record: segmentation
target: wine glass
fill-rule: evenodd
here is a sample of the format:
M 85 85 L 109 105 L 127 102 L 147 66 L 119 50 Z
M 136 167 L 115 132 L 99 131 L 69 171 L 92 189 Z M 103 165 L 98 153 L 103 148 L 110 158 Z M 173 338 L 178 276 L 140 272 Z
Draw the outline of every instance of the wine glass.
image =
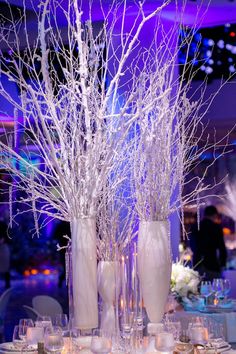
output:
M 52 326 L 52 321 L 50 316 L 38 316 L 35 322 L 35 326 L 39 327 L 43 327 L 45 329 Z
M 57 326 L 61 327 L 63 335 L 64 336 L 68 331 L 68 318 L 67 314 L 56 314 L 53 323 L 56 327 Z
M 224 290 L 223 279 L 219 278 L 215 278 L 217 279 L 213 279 L 212 286 L 212 290 L 214 291 L 217 301 L 217 303 L 223 299 L 224 297 Z
M 202 281 L 200 285 L 200 293 L 204 298 L 204 303 L 206 307 L 208 304 L 208 298 L 212 293 L 212 285 L 210 281 Z
M 231 289 L 231 283 L 229 279 L 224 279 L 222 280 L 223 282 L 223 291 L 225 299 L 227 299 L 229 293 Z
M 26 335 L 27 327 L 25 326 L 16 325 L 14 328 L 13 335 L 12 339 L 13 343 L 17 349 L 18 348 L 23 349 L 26 343 Z
M 107 354 L 111 352 L 112 346 L 112 342 L 110 336 L 101 330 L 94 330 L 91 342 L 91 346 L 90 347 L 91 351 L 95 354 Z
M 170 321 L 168 322 L 167 322 L 165 326 L 166 326 L 166 327 L 167 332 L 169 332 L 173 334 L 175 340 L 178 341 L 179 341 L 180 334 L 181 330 L 181 322 L 179 321 Z
M 61 353 L 62 350 L 64 345 L 63 337 L 61 328 L 57 326 L 46 327 L 44 341 L 45 350 L 50 353 Z
M 26 339 L 28 326 L 20 325 L 19 326 L 19 336 L 26 344 Z
M 19 321 L 19 325 L 21 326 L 34 327 L 34 324 L 32 319 L 26 318 L 21 319 Z

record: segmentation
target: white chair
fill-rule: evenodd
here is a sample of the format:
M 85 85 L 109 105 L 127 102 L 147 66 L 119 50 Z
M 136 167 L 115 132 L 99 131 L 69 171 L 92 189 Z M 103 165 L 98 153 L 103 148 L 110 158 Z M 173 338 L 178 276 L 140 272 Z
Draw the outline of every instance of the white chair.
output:
M 37 318 L 40 317 L 40 313 L 39 313 L 33 308 L 29 306 L 25 305 L 23 305 L 23 307 L 28 317 L 32 319 L 34 321 L 36 321 Z
M 0 330 L 0 334 L 1 340 L 4 340 L 4 322 L 8 303 L 12 292 L 12 288 L 8 288 L 10 289 L 5 290 L 0 297 Z
M 45 295 L 37 295 L 39 296 L 35 296 L 32 300 L 33 308 L 39 313 L 43 316 L 45 316 L 44 315 L 53 317 L 57 314 L 62 314 L 63 312 L 62 308 L 60 304 L 57 300 L 52 297 Z

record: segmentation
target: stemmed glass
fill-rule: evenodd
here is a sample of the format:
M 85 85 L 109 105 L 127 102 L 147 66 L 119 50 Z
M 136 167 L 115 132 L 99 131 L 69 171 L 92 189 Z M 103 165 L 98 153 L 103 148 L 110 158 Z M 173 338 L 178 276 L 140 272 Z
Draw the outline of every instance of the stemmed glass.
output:
M 229 293 L 231 289 L 231 283 L 229 279 L 224 279 L 222 280 L 223 282 L 223 291 L 225 299 L 227 299 Z
M 204 303 L 206 307 L 208 304 L 208 297 L 212 294 L 213 290 L 212 289 L 212 285 L 210 281 L 202 281 L 200 285 L 200 293 L 203 297 L 204 295 Z
M 165 324 L 167 332 L 169 332 L 173 334 L 174 338 L 175 341 L 179 341 L 180 334 L 181 330 L 181 322 L 179 321 L 169 321 Z
M 34 324 L 32 319 L 26 318 L 21 319 L 19 321 L 19 325 L 21 326 L 34 327 Z
M 106 334 L 106 333 L 100 330 L 95 330 L 93 333 L 92 339 L 91 342 L 91 348 L 90 346 L 91 351 L 95 354 L 107 354 L 111 352 L 112 346 L 112 342 L 110 336 Z
M 212 286 L 212 290 L 214 291 L 217 301 L 218 302 L 222 300 L 223 300 L 224 296 L 224 288 L 223 279 L 219 278 L 215 278 L 217 279 L 213 279 Z
M 44 340 L 45 350 L 50 353 L 61 353 L 62 350 L 64 345 L 63 337 L 61 328 L 56 326 L 50 326 L 52 327 L 47 327 L 45 331 L 45 335 Z
M 43 327 L 45 329 L 52 326 L 52 321 L 50 316 L 39 316 L 35 322 L 35 326 L 39 327 Z
M 61 327 L 63 335 L 64 336 L 68 331 L 68 316 L 65 314 L 56 314 L 53 323 L 56 327 L 57 326 Z
M 13 334 L 13 338 L 12 339 L 15 346 L 15 347 L 21 349 L 22 351 L 26 344 L 26 340 L 27 326 L 16 325 L 14 328 Z

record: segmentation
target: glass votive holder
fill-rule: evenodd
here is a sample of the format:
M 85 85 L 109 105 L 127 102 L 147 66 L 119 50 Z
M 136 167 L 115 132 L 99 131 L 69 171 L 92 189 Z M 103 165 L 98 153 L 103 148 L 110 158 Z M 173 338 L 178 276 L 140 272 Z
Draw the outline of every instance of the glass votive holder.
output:
M 43 342 L 44 338 L 44 328 L 42 327 L 28 327 L 27 329 L 26 338 L 27 344 L 30 345 L 37 347 L 37 343 L 39 342 Z
M 61 353 L 62 350 L 64 345 L 64 342 L 61 328 L 55 326 L 54 328 L 53 326 L 51 327 L 46 328 L 44 339 L 44 344 L 46 351 L 46 352 L 53 353 Z
M 175 347 L 174 351 L 179 354 L 187 354 L 192 352 L 193 350 L 193 345 L 189 343 L 177 343 L 175 346 Z
M 157 334 L 155 342 L 155 347 L 158 352 L 167 353 L 173 352 L 175 345 L 175 343 L 173 333 L 166 332 L 162 332 Z
M 195 326 L 197 327 L 192 327 L 189 332 L 189 334 L 190 340 L 192 344 L 207 344 L 209 337 L 208 333 L 208 329 L 205 327 Z

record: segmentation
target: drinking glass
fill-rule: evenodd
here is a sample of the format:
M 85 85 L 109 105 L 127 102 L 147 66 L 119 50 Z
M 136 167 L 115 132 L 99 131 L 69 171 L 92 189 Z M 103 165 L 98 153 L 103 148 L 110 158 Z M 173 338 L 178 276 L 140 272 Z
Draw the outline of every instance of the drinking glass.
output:
M 214 292 L 217 300 L 219 301 L 223 300 L 224 296 L 224 290 L 223 279 L 219 278 L 215 278 L 217 279 L 213 279 L 212 285 L 212 289 Z
M 181 330 L 181 325 L 180 321 L 170 321 L 165 324 L 167 332 L 169 332 L 173 334 L 175 341 L 179 341 L 180 334 Z
M 188 354 L 192 352 L 193 350 L 193 345 L 190 343 L 177 343 L 175 346 L 174 352 L 176 352 L 180 354 Z
M 16 325 L 14 328 L 12 342 L 13 340 L 13 344 L 17 347 L 15 348 L 19 348 L 23 349 L 23 348 L 26 344 L 26 331 L 27 327 L 25 326 Z
M 222 280 L 223 282 L 223 291 L 225 299 L 227 299 L 229 293 L 231 289 L 231 283 L 229 279 L 224 279 Z
M 27 331 L 28 327 L 23 325 L 19 325 L 19 336 L 25 343 L 26 341 Z
M 45 331 L 44 342 L 45 350 L 50 353 L 61 353 L 62 350 L 64 345 L 63 337 L 61 328 L 57 326 L 50 326 L 52 327 L 47 327 Z
M 26 318 L 21 319 L 19 321 L 19 325 L 24 326 L 30 327 L 34 327 L 34 323 L 32 319 Z
M 37 343 L 39 342 L 43 342 L 44 340 L 44 328 L 42 327 L 28 327 L 27 330 L 26 338 L 27 344 L 33 346 L 33 347 L 37 347 Z
M 45 329 L 52 326 L 52 321 L 50 316 L 41 316 L 37 317 L 37 318 L 35 322 L 35 326 L 39 327 L 43 327 Z
M 91 348 L 90 346 L 91 351 L 95 354 L 107 354 L 111 352 L 112 346 L 112 342 L 110 336 L 103 331 L 101 330 L 96 330 L 92 332 L 94 333 L 93 334 L 91 342 Z
M 166 332 L 162 332 L 157 334 L 155 342 L 155 347 L 157 351 L 164 352 L 173 352 L 175 345 L 175 343 L 173 333 Z
M 201 345 L 205 346 L 208 342 L 209 339 L 208 330 L 206 327 L 200 326 L 194 326 L 190 328 L 189 334 L 190 340 L 193 345 Z
M 208 304 L 208 297 L 212 294 L 213 290 L 212 289 L 212 285 L 210 281 L 202 281 L 200 285 L 200 293 L 204 298 L 204 303 L 206 307 Z
M 53 323 L 56 327 L 57 326 L 61 327 L 63 335 L 65 335 L 68 331 L 68 316 L 65 314 L 59 314 L 55 315 L 55 317 Z

